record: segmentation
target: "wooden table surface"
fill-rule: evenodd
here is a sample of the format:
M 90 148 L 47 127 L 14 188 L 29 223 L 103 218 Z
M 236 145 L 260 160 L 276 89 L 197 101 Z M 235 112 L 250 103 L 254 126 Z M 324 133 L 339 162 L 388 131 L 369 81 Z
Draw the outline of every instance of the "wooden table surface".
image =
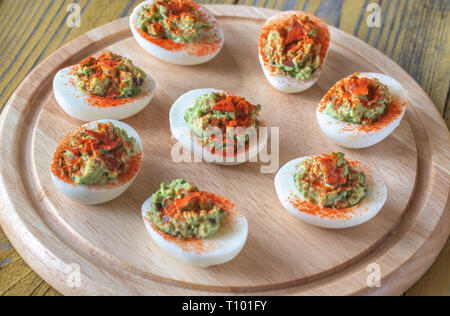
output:
M 358 37 L 379 49 L 403 67 L 423 88 L 431 98 L 449 126 L 450 122 L 449 110 L 450 72 L 450 26 L 448 16 L 450 9 L 450 1 L 446 0 L 269 0 L 218 0 L 206 0 L 199 3 L 243 4 L 282 10 L 298 9 L 312 13 L 323 19 L 328 23 Z M 55 50 L 69 41 L 90 30 L 121 17 L 127 16 L 141 0 L 0 0 L 0 111 L 14 90 L 32 69 Z M 60 295 L 28 267 L 14 249 L 0 227 L 0 295 Z M 426 274 L 410 289 L 404 294 L 408 295 L 450 295 L 450 239 L 438 258 Z M 369 3 L 378 3 L 380 7 L 381 27 L 368 27 L 366 21 L 371 12 L 366 10 Z M 72 3 L 78 4 L 81 11 L 80 27 L 70 28 L 66 22 L 70 15 L 68 8 Z

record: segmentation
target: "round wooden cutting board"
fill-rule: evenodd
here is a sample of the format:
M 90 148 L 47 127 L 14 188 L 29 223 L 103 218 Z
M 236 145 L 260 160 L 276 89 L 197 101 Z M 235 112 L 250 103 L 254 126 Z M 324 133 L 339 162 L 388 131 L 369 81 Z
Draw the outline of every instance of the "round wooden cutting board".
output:
M 375 49 L 352 36 L 331 27 L 332 42 L 324 70 L 317 84 L 305 92 L 297 94 L 282 94 L 273 89 L 263 75 L 257 56 L 257 39 L 262 23 L 277 11 L 247 7 L 218 5 L 207 7 L 217 16 L 225 34 L 225 45 L 219 55 L 209 63 L 196 66 L 181 66 L 166 64 L 148 55 L 132 38 L 126 17 L 96 29 L 71 42 L 51 55 L 28 76 L 12 96 L 1 117 L 0 128 L 1 159 L 0 163 L 1 225 L 17 250 L 38 274 L 63 294 L 149 294 L 153 295 L 264 294 L 318 294 L 339 295 L 362 294 L 400 294 L 415 282 L 434 261 L 450 232 L 449 195 L 449 133 L 437 110 L 418 84 L 394 62 Z M 363 161 L 374 168 L 389 186 L 387 202 L 378 216 L 366 224 L 346 230 L 327 230 L 304 224 L 284 210 L 276 195 L 273 183 L 275 173 L 260 173 L 260 168 L 270 163 L 248 163 L 238 166 L 226 167 L 204 163 L 174 163 L 171 158 L 171 149 L 174 144 L 169 128 L 169 111 L 173 102 L 186 91 L 199 88 L 218 88 L 246 97 L 250 102 L 262 104 L 261 115 L 271 127 L 279 127 L 279 166 L 297 157 L 343 150 L 348 157 Z M 67 116 L 56 103 L 52 90 L 52 79 L 58 70 L 106 49 L 128 57 L 156 79 L 158 86 L 155 96 L 147 108 L 137 115 L 124 121 L 136 129 L 143 141 L 145 162 L 137 179 L 127 192 L 118 199 L 100 206 L 85 206 L 69 200 L 57 191 L 51 180 L 49 166 L 54 149 L 63 136 L 83 123 Z M 180 262 L 160 250 L 147 234 L 140 213 L 141 204 L 164 183 L 179 177 L 195 183 L 202 189 L 224 195 L 241 208 L 249 220 L 249 237 L 243 250 L 232 262 L 209 268 L 196 268 Z M 409 104 L 405 118 L 395 132 L 381 143 L 366 149 L 350 150 L 334 145 L 321 132 L 315 118 L 315 106 L 336 80 L 357 71 L 386 73 L 400 82 L 409 94 Z M 368 287 L 368 281 L 379 271 L 382 287 Z M 79 267 L 82 283 L 76 287 L 76 271 Z

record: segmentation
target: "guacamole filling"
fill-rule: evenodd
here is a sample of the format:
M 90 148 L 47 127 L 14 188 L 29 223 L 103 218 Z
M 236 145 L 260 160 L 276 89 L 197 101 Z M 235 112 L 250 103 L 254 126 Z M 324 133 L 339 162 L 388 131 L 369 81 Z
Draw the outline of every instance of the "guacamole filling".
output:
M 298 164 L 298 172 L 294 174 L 294 181 L 296 187 L 304 198 L 323 207 L 334 208 L 345 208 L 353 206 L 359 203 L 367 195 L 368 189 L 367 179 L 364 173 L 355 169 L 344 157 L 344 153 L 332 153 L 305 159 Z
M 253 105 L 248 102 L 244 98 L 224 93 L 208 93 L 197 98 L 194 104 L 186 110 L 184 118 L 188 125 L 195 135 L 201 139 L 202 146 L 214 153 L 234 154 L 238 151 L 239 147 L 244 148 L 248 145 L 250 137 L 249 128 L 257 128 L 262 124 L 258 118 L 261 107 L 259 104 Z M 221 139 L 218 139 L 217 132 L 221 133 Z
M 199 40 L 202 36 L 211 26 L 205 21 L 197 10 L 199 6 L 190 0 L 163 0 L 157 1 L 150 5 L 144 5 L 138 13 L 137 22 L 137 27 L 152 37 L 162 39 L 168 39 L 182 43 L 191 43 Z
M 356 73 L 351 76 L 344 78 L 334 85 L 331 91 L 324 97 L 325 112 L 330 116 L 339 120 L 353 123 L 364 124 L 369 124 L 378 121 L 387 113 L 392 97 L 387 86 L 378 81 L 376 78 L 372 79 L 361 77 Z
M 196 186 L 181 179 L 173 180 L 169 185 L 162 183 L 159 190 L 151 196 L 151 209 L 147 214 L 154 226 L 164 233 L 180 239 L 206 239 L 216 234 L 220 228 L 220 224 L 225 212 L 217 201 L 215 195 L 207 192 L 199 191 Z
M 275 68 L 278 73 L 284 74 L 299 80 L 310 80 L 316 73 L 321 65 L 321 53 L 322 45 L 318 38 L 319 28 L 306 14 L 294 15 L 285 21 L 273 27 L 269 32 L 263 43 L 263 53 L 269 65 Z
M 127 58 L 108 52 L 96 59 L 95 57 L 88 57 L 75 67 L 74 75 L 80 89 L 88 94 L 102 97 L 115 99 L 133 97 L 142 91 L 142 86 L 146 76 L 145 72 L 136 66 Z
M 136 140 L 128 136 L 125 130 L 117 127 L 110 123 L 100 123 L 93 129 L 82 129 L 70 137 L 64 145 L 58 148 L 56 155 L 56 162 L 59 176 L 68 179 L 77 184 L 90 185 L 102 185 L 119 182 L 123 177 L 127 176 L 130 170 L 134 170 L 140 153 L 136 146 Z

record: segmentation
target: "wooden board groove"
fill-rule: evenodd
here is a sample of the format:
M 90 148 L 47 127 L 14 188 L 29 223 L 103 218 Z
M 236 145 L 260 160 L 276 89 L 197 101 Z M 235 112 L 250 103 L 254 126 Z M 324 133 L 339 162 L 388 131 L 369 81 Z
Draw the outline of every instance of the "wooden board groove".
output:
M 448 206 L 448 169 L 448 138 L 430 129 L 430 122 L 435 122 L 437 111 L 432 108 L 432 103 L 414 81 L 399 67 L 379 52 L 360 41 L 335 29 L 332 34 L 351 42 L 353 46 L 363 48 L 365 55 L 371 55 L 389 66 L 386 72 L 395 72 L 394 78 L 404 78 L 405 89 L 418 92 L 411 97 L 414 108 L 409 109 L 403 126 L 390 137 L 392 141 L 415 153 L 415 159 L 418 172 L 414 177 L 411 193 L 416 192 L 405 200 L 407 211 L 400 213 L 400 220 L 392 225 L 381 238 L 373 242 L 363 251 L 336 266 L 297 280 L 253 286 L 243 286 L 200 284 L 157 276 L 118 259 L 99 248 L 84 243 L 82 236 L 70 231 L 70 224 L 57 223 L 64 220 L 49 201 L 52 196 L 51 188 L 39 189 L 43 174 L 35 164 L 36 156 L 41 157 L 39 143 L 37 152 L 28 153 L 34 145 L 35 138 L 39 138 L 42 121 L 59 114 L 49 89 L 54 71 L 121 40 L 126 41 L 129 34 L 125 20 L 119 20 L 91 32 L 68 44 L 51 56 L 32 72 L 16 91 L 1 117 L 0 138 L 3 150 L 19 157 L 18 167 L 31 164 L 33 170 L 11 175 L 4 173 L 15 162 L 10 160 L 0 166 L 1 176 L 0 181 L 1 193 L 7 202 L 0 215 L 3 227 L 16 248 L 39 274 L 61 292 L 67 294 L 101 294 L 116 293 L 125 294 L 158 293 L 175 294 L 179 293 L 200 294 L 222 293 L 273 294 L 373 294 L 382 291 L 389 293 L 399 293 L 416 280 L 425 270 L 440 250 L 449 233 Z M 384 258 L 391 256 L 402 241 L 409 243 L 407 236 L 415 229 L 423 212 L 434 213 L 426 206 L 439 193 L 438 199 L 432 201 L 438 206 L 435 210 L 438 216 L 426 222 L 418 231 L 423 234 L 421 243 L 413 243 L 416 251 L 398 258 L 401 262 L 383 268 L 382 290 L 367 288 L 362 282 L 366 262 L 382 262 Z M 89 268 L 82 289 L 69 289 L 64 284 L 63 263 L 74 258 Z M 268 17 L 276 11 L 251 8 L 232 8 L 219 6 L 211 6 L 212 10 L 225 21 L 239 16 L 257 21 Z M 399 271 L 414 266 L 406 263 L 431 243 L 435 246 L 428 250 L 426 263 L 413 267 L 414 271 L 406 280 L 393 277 Z M 44 255 L 36 249 L 32 254 L 24 243 L 29 241 L 38 242 L 49 253 Z M 21 194 L 16 188 L 17 196 L 11 197 L 11 180 L 24 184 Z M 52 267 L 55 271 L 50 270 L 48 262 L 42 262 L 48 256 L 61 263 Z M 55 253 L 47 249 L 49 236 L 56 239 L 50 244 Z M 341 44 L 338 49 L 331 58 L 338 58 L 343 48 Z M 34 236 L 27 240 L 17 232 L 25 232 Z M 5 142 L 15 139 L 20 150 Z M 152 101 L 157 107 L 162 101 L 162 95 L 154 97 L 160 102 Z M 438 114 L 436 123 L 446 128 Z M 31 101 L 40 106 L 23 107 Z M 40 90 L 33 86 L 33 82 L 41 82 Z M 76 121 L 68 119 L 68 125 L 75 125 Z M 414 137 L 406 143 L 401 143 L 410 136 Z M 135 124 L 142 126 L 138 119 L 133 119 Z M 436 143 L 442 146 L 436 154 Z M 427 236 L 438 235 L 430 241 Z M 443 192 L 436 192 L 436 185 Z M 254 246 L 257 241 L 249 240 Z M 434 229 L 440 225 L 440 232 Z M 26 95 L 25 100 L 19 93 Z M 438 167 L 443 168 L 436 174 Z M 359 154 L 352 150 L 352 155 Z M 63 131 L 52 131 L 57 134 Z

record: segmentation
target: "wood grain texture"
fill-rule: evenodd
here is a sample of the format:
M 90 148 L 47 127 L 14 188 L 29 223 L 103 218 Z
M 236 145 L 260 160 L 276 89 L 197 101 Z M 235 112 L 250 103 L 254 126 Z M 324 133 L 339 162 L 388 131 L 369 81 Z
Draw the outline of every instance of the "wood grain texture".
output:
M 374 220 L 357 228 L 335 232 L 322 230 L 294 221 L 275 203 L 276 199 L 270 189 L 273 175 L 259 175 L 256 181 L 257 167 L 250 164 L 237 168 L 226 168 L 209 165 L 186 166 L 174 165 L 168 156 L 170 140 L 161 144 L 160 140 L 169 137 L 164 117 L 171 103 L 188 84 L 183 78 L 170 76 L 179 68 L 146 57 L 130 36 L 126 19 L 118 21 L 84 35 L 53 55 L 31 73 L 15 93 L 2 116 L 0 135 L 2 152 L 10 153 L 1 165 L 2 198 L 6 202 L 1 214 L 4 228 L 18 250 L 37 272 L 65 294 L 129 293 L 204 294 L 208 293 L 325 294 L 398 294 L 413 283 L 433 261 L 448 235 L 449 217 L 444 211 L 448 206 L 448 133 L 443 121 L 426 96 L 403 70 L 373 48 L 338 30 L 332 29 L 333 42 L 323 77 L 315 87 L 300 95 L 283 95 L 271 89 L 262 74 L 248 71 L 258 67 L 256 60 L 232 57 L 238 48 L 238 56 L 250 55 L 256 46 L 256 35 L 263 22 L 274 11 L 214 6 L 212 10 L 219 16 L 227 37 L 233 36 L 234 46 L 225 45 L 223 52 L 210 63 L 182 70 L 200 86 L 219 85 L 263 104 L 282 100 L 286 108 L 284 114 L 268 116 L 269 125 L 278 126 L 282 123 L 289 127 L 282 130 L 281 164 L 299 155 L 298 148 L 306 154 L 319 151 L 330 151 L 335 146 L 311 129 L 303 129 L 303 135 L 289 136 L 298 124 L 297 116 L 314 123 L 313 112 L 315 105 L 331 84 L 348 72 L 364 67 L 372 71 L 385 71 L 401 82 L 410 95 L 411 104 L 399 129 L 384 142 L 365 150 L 346 152 L 374 166 L 388 182 L 390 194 L 385 208 Z M 64 198 L 51 187 L 46 163 L 58 138 L 80 123 L 66 117 L 56 105 L 51 92 L 51 81 L 55 70 L 107 47 L 131 57 L 154 76 L 161 86 L 173 86 L 170 90 L 160 89 L 148 109 L 128 121 L 142 133 L 149 160 L 136 184 L 119 200 L 97 208 L 82 207 Z M 246 211 L 252 229 L 248 244 L 240 256 L 228 264 L 205 271 L 183 265 L 162 254 L 149 240 L 139 218 L 139 205 L 161 182 L 180 175 L 201 183 L 208 189 L 228 195 Z M 244 189 L 224 186 L 224 180 L 237 175 L 242 182 L 262 181 L 267 184 L 257 187 L 264 199 L 250 199 L 251 194 Z M 83 266 L 83 283 L 81 289 L 70 289 L 66 287 L 67 263 L 75 262 Z M 367 264 L 372 262 L 380 263 L 384 286 L 379 289 L 366 288 Z M 270 221 L 264 221 L 265 213 L 275 208 Z M 289 253 L 292 244 L 298 244 L 298 253 Z M 279 237 L 290 242 L 273 244 Z M 212 72 L 220 72 L 222 76 L 204 76 Z M 229 15 L 240 16 L 239 25 Z M 150 130 L 146 122 L 154 120 Z M 222 80 L 230 75 L 234 80 Z M 301 259 L 291 260 L 302 253 Z M 240 32 L 235 28 L 244 24 Z M 262 85 L 267 85 L 267 89 L 258 89 Z M 56 127 L 65 121 L 64 127 Z
M 0 284 L 2 285 L 0 288 L 0 295 L 3 296 L 32 295 L 39 296 L 53 296 L 60 294 L 47 283 L 43 280 L 32 270 L 29 267 L 23 259 L 14 249 L 4 234 L 2 229 L 0 227 Z
M 448 71 L 449 67 L 448 46 L 448 1 L 420 1 L 416 0 L 404 1 L 380 1 L 382 9 L 383 25 L 382 29 L 368 29 L 365 22 L 368 13 L 365 9 L 367 1 L 354 0 L 334 1 L 317 1 L 311 0 L 287 1 L 246 1 L 245 4 L 269 7 L 286 10 L 294 8 L 301 9 L 317 14 L 328 22 L 368 42 L 390 56 L 414 76 L 431 97 L 439 109 L 444 109 L 448 101 Z M 0 107 L 2 107 L 14 89 L 33 68 L 58 47 L 91 29 L 127 14 L 140 1 L 107 1 L 108 11 L 99 17 L 97 13 L 102 8 L 106 1 L 93 0 L 87 1 L 23 1 L 1 0 L 0 5 L 0 77 Z M 0 279 L 9 281 L 0 283 L 0 294 L 20 294 L 43 293 L 35 290 L 36 285 L 32 283 L 26 289 L 15 283 L 18 279 L 8 277 L 10 273 L 19 274 L 24 271 L 38 278 L 23 262 L 14 258 L 20 258 L 14 250 L 0 244 Z M 449 295 L 450 272 L 448 268 L 450 243 L 448 241 L 442 255 L 418 284 L 408 292 L 415 295 L 426 294 Z M 69 28 L 65 22 L 67 5 L 72 2 L 79 3 L 82 9 L 82 22 L 80 28 Z M 406 34 L 422 34 L 419 41 L 415 36 L 406 38 Z M 220 1 L 220 3 L 231 3 L 235 1 Z M 428 43 L 438 43 L 435 45 L 425 45 Z M 15 12 L 22 12 L 26 13 L 19 15 Z M 3 245 L 10 245 L 7 241 Z

